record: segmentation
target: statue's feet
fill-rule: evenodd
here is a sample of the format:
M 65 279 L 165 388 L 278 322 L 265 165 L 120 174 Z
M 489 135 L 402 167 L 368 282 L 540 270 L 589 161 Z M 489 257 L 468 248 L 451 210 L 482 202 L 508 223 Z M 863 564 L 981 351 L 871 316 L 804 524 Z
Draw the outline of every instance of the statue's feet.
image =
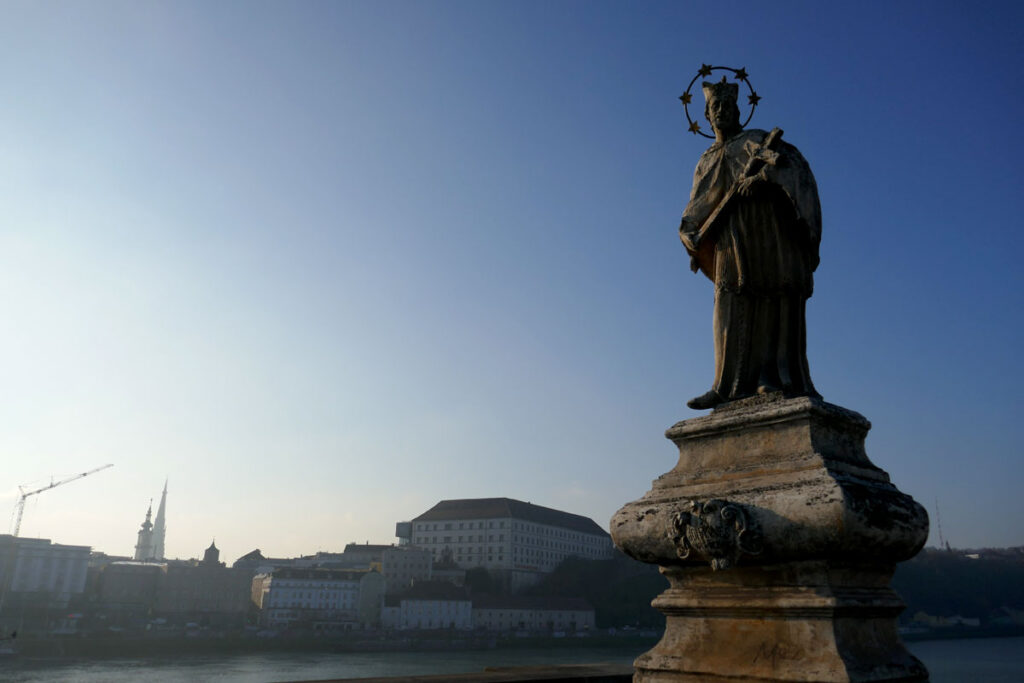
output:
M 725 402 L 725 400 L 713 389 L 700 396 L 694 398 L 687 402 L 688 407 L 695 410 L 703 410 L 713 408 Z

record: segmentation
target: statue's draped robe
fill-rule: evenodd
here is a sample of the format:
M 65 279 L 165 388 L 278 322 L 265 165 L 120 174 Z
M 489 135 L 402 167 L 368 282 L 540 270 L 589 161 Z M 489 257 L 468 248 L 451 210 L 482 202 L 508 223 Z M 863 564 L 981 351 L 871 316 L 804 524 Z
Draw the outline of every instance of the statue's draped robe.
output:
M 792 395 L 817 395 L 811 381 L 806 358 L 805 305 L 813 290 L 813 272 L 817 266 L 821 229 L 821 214 L 816 184 L 807 163 L 795 147 L 781 140 L 775 149 L 779 154 L 776 165 L 765 165 L 760 175 L 766 182 L 755 185 L 750 198 L 735 194 L 695 253 L 691 252 L 703 272 L 715 283 L 714 331 L 715 351 L 715 378 L 712 388 L 725 400 L 739 399 L 761 391 L 782 390 Z M 696 169 L 691 197 L 683 216 L 683 242 L 691 248 L 692 231 L 701 227 L 742 173 L 755 145 L 759 145 L 768 134 L 763 130 L 748 130 L 713 145 L 701 156 Z

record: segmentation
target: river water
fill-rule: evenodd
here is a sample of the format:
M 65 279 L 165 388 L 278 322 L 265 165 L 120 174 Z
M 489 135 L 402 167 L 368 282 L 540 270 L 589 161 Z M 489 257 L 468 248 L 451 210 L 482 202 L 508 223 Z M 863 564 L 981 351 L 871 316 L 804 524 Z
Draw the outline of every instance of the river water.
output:
M 267 683 L 279 681 L 311 681 L 327 679 L 469 672 L 480 671 L 487 666 L 515 666 L 604 662 L 630 663 L 639 652 L 634 649 L 559 646 L 551 649 L 516 649 L 451 652 L 384 653 L 276 653 L 229 656 L 180 656 L 164 658 L 88 660 L 35 660 L 20 658 L 0 661 L 0 682 L 37 683 L 59 681 L 71 683 L 134 683 L 141 681 L 176 683 L 210 682 L 219 683 Z M 913 642 L 908 647 L 929 667 L 932 683 L 1019 683 L 1024 680 L 1024 637 Z

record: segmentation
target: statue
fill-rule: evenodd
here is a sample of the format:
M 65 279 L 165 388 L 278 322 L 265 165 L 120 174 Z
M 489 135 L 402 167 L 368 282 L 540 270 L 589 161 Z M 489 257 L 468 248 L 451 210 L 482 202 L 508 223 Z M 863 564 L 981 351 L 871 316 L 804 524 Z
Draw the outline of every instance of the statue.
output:
M 782 131 L 745 130 L 758 99 L 743 69 L 703 66 L 682 97 L 687 106 L 691 88 L 701 80 L 707 100 L 705 114 L 714 129 L 714 143 L 701 157 L 679 232 L 693 267 L 715 283 L 714 329 L 716 366 L 712 390 L 688 403 L 693 408 L 718 410 L 675 423 L 664 434 L 679 450 L 670 470 L 654 479 L 648 492 L 615 513 L 608 527 L 615 547 L 638 561 L 657 565 L 670 586 L 650 604 L 666 616 L 662 640 L 635 660 L 633 683 L 850 682 L 926 683 L 929 672 L 900 642 L 897 617 L 905 606 L 889 585 L 896 565 L 919 552 L 928 538 L 928 513 L 869 459 L 864 444 L 872 423 L 860 414 L 820 399 L 811 382 L 806 362 L 804 311 L 818 259 L 820 209 L 814 178 L 799 151 L 782 140 Z M 740 87 L 749 91 L 750 115 L 741 124 L 737 104 Z M 720 83 L 709 77 L 717 69 L 735 76 Z M 701 132 L 686 109 L 691 132 Z M 767 392 L 766 400 L 739 400 Z
M 679 228 L 680 237 L 691 258 L 691 270 L 703 272 L 715 285 L 714 321 L 715 371 L 711 390 L 687 402 L 689 407 L 700 410 L 757 394 L 781 391 L 787 396 L 818 396 L 811 381 L 806 356 L 805 305 L 813 290 L 813 273 L 819 262 L 821 213 L 815 180 L 808 165 L 797 148 L 781 140 L 782 131 L 744 130 L 737 106 L 739 83 L 729 83 L 724 76 L 721 82 L 702 82 L 706 102 L 705 115 L 713 129 L 715 142 L 702 155 L 696 167 L 692 191 Z M 704 66 L 697 77 L 728 67 Z M 749 86 L 745 71 L 728 69 Z M 750 102 L 753 107 L 760 99 L 751 87 Z M 690 131 L 700 133 L 698 123 L 691 122 Z M 680 99 L 689 104 L 689 90 Z

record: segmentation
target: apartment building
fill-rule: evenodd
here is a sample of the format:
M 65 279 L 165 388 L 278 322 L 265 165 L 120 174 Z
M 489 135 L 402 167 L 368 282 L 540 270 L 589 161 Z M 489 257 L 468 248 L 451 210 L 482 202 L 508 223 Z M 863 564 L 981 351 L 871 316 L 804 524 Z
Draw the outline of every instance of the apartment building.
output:
M 261 611 L 263 624 L 271 628 L 285 628 L 297 622 L 313 630 L 347 630 L 378 625 L 384 593 L 385 580 L 378 572 L 369 570 L 341 570 L 285 567 L 255 576 L 252 581 L 252 600 Z

